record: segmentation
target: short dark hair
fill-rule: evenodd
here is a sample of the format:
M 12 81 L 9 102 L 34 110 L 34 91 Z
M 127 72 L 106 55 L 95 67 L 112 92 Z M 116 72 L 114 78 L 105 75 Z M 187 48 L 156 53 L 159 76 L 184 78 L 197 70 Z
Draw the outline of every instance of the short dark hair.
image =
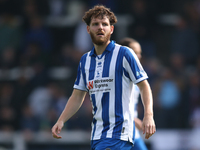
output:
M 86 13 L 85 11 L 85 14 L 82 19 L 89 27 L 91 20 L 92 17 L 96 18 L 100 16 L 100 17 L 104 18 L 102 17 L 107 16 L 109 19 L 111 25 L 115 25 L 113 24 L 117 23 L 117 18 L 113 12 L 108 8 L 102 5 L 98 5 L 94 6 L 91 10 L 90 8 Z
M 129 47 L 130 45 L 130 43 L 140 43 L 138 41 L 132 38 L 127 37 L 125 38 L 124 38 L 120 41 L 119 42 L 120 45 Z

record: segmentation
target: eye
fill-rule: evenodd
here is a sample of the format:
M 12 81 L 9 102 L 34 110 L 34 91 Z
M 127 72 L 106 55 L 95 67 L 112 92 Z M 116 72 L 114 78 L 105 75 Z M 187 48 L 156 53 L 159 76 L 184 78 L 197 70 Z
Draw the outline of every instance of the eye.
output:
M 97 26 L 99 24 L 97 23 L 93 23 L 94 26 Z

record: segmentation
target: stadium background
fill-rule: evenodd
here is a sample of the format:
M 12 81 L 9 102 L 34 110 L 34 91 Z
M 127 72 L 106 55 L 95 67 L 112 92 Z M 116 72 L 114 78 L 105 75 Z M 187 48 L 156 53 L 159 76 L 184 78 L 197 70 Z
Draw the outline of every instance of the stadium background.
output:
M 145 141 L 150 150 L 200 150 L 200 144 L 198 140 L 200 131 L 200 49 L 199 45 L 200 41 L 200 0 L 170 0 L 166 1 L 158 0 L 111 0 L 107 1 L 103 0 L 0 0 L 0 150 L 82 150 L 89 149 L 90 127 L 91 117 L 91 107 L 88 95 L 80 110 L 65 124 L 62 140 L 56 140 L 52 138 L 50 130 L 63 109 L 72 91 L 73 84 L 76 77 L 77 65 L 82 54 L 91 49 L 92 45 L 89 35 L 86 33 L 85 24 L 80 20 L 86 10 L 96 4 L 100 3 L 105 5 L 111 9 L 117 16 L 118 22 L 115 26 L 115 31 L 111 38 L 117 42 L 122 38 L 126 36 L 132 37 L 139 41 L 142 47 L 143 53 L 142 63 L 149 77 L 149 82 L 152 88 L 154 99 L 154 116 L 157 128 L 157 132 L 150 139 Z M 138 110 L 142 119 L 142 106 L 140 102 Z

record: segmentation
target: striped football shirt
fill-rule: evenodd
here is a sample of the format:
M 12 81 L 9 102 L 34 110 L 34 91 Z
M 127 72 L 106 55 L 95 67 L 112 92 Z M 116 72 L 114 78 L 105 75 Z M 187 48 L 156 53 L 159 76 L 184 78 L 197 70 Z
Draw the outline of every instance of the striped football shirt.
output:
M 96 56 L 94 48 L 90 51 L 82 56 L 78 69 L 77 77 L 74 86 L 75 89 L 77 89 L 89 92 L 90 98 L 93 108 L 93 118 L 92 125 L 91 140 L 96 140 L 104 138 L 113 138 L 133 142 L 135 133 L 134 120 L 134 113 L 133 90 L 134 84 L 139 82 L 148 78 L 136 55 L 133 50 L 115 43 L 114 41 L 111 41 L 101 56 Z

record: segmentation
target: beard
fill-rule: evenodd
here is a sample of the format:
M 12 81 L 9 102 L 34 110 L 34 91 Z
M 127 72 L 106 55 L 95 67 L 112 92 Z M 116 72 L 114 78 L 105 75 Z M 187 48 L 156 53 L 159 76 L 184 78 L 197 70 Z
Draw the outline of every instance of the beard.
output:
M 95 33 L 90 32 L 90 35 L 93 43 L 97 45 L 102 45 L 106 43 L 110 40 L 111 34 L 104 35 L 106 36 L 101 38 L 96 38 L 94 34 Z

